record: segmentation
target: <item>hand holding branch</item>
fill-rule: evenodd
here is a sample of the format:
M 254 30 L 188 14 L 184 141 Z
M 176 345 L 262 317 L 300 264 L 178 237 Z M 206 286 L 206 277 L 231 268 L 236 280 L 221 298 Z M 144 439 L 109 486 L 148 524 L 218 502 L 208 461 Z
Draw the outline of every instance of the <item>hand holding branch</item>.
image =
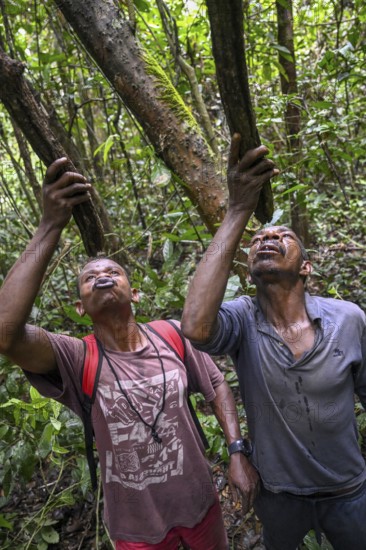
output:
M 248 211 L 253 212 L 257 205 L 262 185 L 280 172 L 275 168 L 274 162 L 263 157 L 269 152 L 268 148 L 262 145 L 254 149 L 248 150 L 241 159 L 239 153 L 240 149 L 241 137 L 239 133 L 233 135 L 231 143 L 228 164 L 228 172 L 229 208 L 244 211 Z
M 51 224 L 56 227 L 62 228 L 66 226 L 71 217 L 74 206 L 84 203 L 90 199 L 89 189 L 91 188 L 91 184 L 86 182 L 86 178 L 79 173 L 73 172 L 65 171 L 69 161 L 65 156 L 53 162 L 48 168 L 44 179 L 43 190 L 43 221 Z

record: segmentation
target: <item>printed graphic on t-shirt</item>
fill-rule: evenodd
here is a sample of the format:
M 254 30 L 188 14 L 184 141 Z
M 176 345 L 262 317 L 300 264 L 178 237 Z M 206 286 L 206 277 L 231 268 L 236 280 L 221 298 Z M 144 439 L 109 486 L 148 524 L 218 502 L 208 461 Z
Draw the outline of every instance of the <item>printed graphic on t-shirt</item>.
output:
M 106 451 L 106 482 L 116 482 L 125 487 L 141 490 L 154 483 L 165 483 L 171 476 L 183 475 L 183 446 L 182 441 L 178 435 L 178 422 L 179 410 L 184 404 L 184 386 L 178 369 L 166 372 L 166 384 L 165 407 L 158 420 L 156 427 L 157 433 L 163 443 L 158 443 L 152 438 L 151 429 L 142 422 L 125 397 L 121 392 L 116 381 L 113 387 L 102 385 L 98 386 L 101 396 L 101 406 L 104 412 L 113 443 L 113 451 Z M 161 373 L 153 377 L 132 381 L 120 381 L 122 387 L 133 405 L 145 422 L 152 426 L 162 406 L 163 400 L 163 375 Z

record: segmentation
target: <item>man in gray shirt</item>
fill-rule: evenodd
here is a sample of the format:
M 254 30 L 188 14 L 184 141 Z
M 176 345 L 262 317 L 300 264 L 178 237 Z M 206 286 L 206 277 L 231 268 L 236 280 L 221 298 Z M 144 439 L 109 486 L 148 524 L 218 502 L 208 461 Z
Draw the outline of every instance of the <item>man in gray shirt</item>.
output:
M 311 264 L 301 242 L 293 231 L 282 226 L 264 228 L 255 235 L 250 244 L 248 263 L 249 277 L 256 287 L 256 298 L 243 296 L 231 302 L 221 304 L 235 252 L 247 223 L 256 206 L 262 184 L 275 174 L 272 161 L 258 160 L 267 152 L 263 146 L 251 151 L 239 160 L 240 136 L 234 136 L 230 153 L 228 178 L 229 205 L 226 217 L 215 236 L 192 281 L 183 314 L 182 327 L 185 334 L 197 348 L 215 355 L 226 353 L 232 357 L 236 367 L 253 450 L 251 460 L 260 477 L 260 492 L 254 503 L 255 510 L 263 524 L 265 545 L 268 550 L 295 550 L 310 529 L 315 529 L 319 541 L 322 530 L 336 550 L 364 550 L 366 546 L 366 475 L 365 462 L 359 449 L 354 408 L 354 393 L 358 395 L 362 405 L 366 407 L 366 321 L 364 313 L 354 303 L 311 296 L 305 290 L 306 277 L 311 273 Z M 240 450 L 243 444 L 239 441 L 232 451 Z

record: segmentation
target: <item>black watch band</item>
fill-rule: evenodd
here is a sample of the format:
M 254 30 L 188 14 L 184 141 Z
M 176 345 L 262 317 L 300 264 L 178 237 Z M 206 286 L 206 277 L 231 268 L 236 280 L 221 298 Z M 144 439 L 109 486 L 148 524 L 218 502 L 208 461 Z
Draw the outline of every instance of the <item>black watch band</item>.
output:
M 239 439 L 229 444 L 228 448 L 228 452 L 230 456 L 236 452 L 240 452 L 246 456 L 249 456 L 252 452 L 252 447 L 250 441 L 249 441 L 245 439 Z

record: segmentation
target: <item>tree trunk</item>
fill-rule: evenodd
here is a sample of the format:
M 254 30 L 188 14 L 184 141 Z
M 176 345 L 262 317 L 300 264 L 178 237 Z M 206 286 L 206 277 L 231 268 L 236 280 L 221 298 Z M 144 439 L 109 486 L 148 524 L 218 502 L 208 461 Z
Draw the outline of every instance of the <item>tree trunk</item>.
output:
M 50 129 L 47 115 L 37 102 L 27 82 L 23 76 L 24 67 L 21 63 L 10 58 L 0 49 L 0 77 L 1 81 L 0 94 L 0 99 L 13 119 L 21 129 L 39 158 L 48 166 L 56 159 L 66 155 L 65 151 Z M 89 256 L 94 256 L 105 249 L 105 242 L 102 225 L 92 200 L 74 208 L 73 215 L 79 228 L 86 252 Z M 70 162 L 66 169 L 75 171 L 75 166 Z
M 251 101 L 245 56 L 242 0 L 206 0 L 211 29 L 213 51 L 216 67 L 216 72 L 221 98 L 231 135 L 238 131 L 242 135 L 241 156 L 249 149 L 261 145 L 256 125 L 255 115 Z M 263 223 L 269 222 L 273 214 L 273 197 L 269 181 L 262 189 L 255 215 Z
M 121 14 L 113 0 L 55 0 L 55 3 L 76 33 L 86 49 L 112 84 L 124 103 L 137 119 L 154 148 L 157 154 L 178 177 L 185 191 L 199 211 L 201 217 L 211 233 L 215 233 L 217 223 L 221 221 L 226 207 L 226 194 L 219 174 L 216 169 L 212 152 L 202 135 L 193 116 L 160 67 L 142 48 L 136 39 L 129 23 L 121 18 Z
M 281 90 L 284 95 L 296 95 L 298 92 L 293 33 L 293 25 L 292 0 L 288 0 L 285 8 L 280 1 L 276 1 L 278 28 L 278 44 L 287 50 L 288 53 L 279 51 L 279 61 L 286 74 L 280 74 L 281 84 Z M 287 103 L 285 115 L 287 148 L 289 152 L 289 162 L 293 168 L 293 170 L 299 174 L 298 168 L 300 159 L 301 145 L 299 135 L 301 127 L 301 111 L 299 106 L 290 99 Z M 305 246 L 309 246 L 309 235 L 305 196 L 300 190 L 295 196 L 291 193 L 291 220 L 292 228 L 302 240 Z

